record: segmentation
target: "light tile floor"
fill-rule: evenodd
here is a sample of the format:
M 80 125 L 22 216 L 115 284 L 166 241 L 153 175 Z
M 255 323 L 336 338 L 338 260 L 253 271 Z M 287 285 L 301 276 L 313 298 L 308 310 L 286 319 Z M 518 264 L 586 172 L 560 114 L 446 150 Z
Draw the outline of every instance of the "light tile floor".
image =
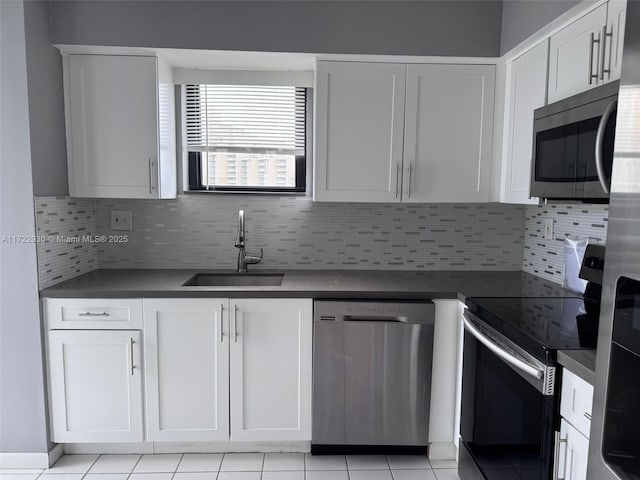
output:
M 449 461 L 428 461 L 424 456 L 313 456 L 309 454 L 285 453 L 274 453 L 260 454 L 244 453 L 240 454 L 167 454 L 145 455 L 65 455 L 51 468 L 43 470 L 0 469 L 0 480 L 459 480 L 455 462 Z

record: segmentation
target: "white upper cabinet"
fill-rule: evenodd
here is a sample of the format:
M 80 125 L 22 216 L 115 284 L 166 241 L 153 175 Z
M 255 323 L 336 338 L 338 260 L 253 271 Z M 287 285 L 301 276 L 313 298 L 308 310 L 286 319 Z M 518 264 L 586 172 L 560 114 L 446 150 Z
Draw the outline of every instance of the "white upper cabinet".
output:
M 429 65 L 408 65 L 407 80 L 402 199 L 407 202 L 489 202 L 490 191 L 495 75 L 495 67 L 491 65 L 454 65 L 433 64 Z
M 549 73 L 548 95 L 550 103 L 562 99 L 589 89 L 602 83 L 601 75 L 602 59 L 601 61 L 602 43 L 601 39 L 603 28 L 607 23 L 607 5 L 603 4 L 561 30 L 550 38 L 550 50 Z
M 229 436 L 229 345 L 227 305 L 228 299 L 144 299 L 144 310 L 146 412 L 147 439 L 153 441 L 227 441 Z
M 547 85 L 548 41 L 544 41 L 513 61 L 508 67 L 506 116 L 504 125 L 505 129 L 505 137 L 501 169 L 500 182 L 499 201 L 503 203 L 526 204 L 538 204 L 538 198 L 530 198 L 530 180 L 532 164 L 533 140 L 533 126 L 534 110 L 545 105 Z
M 307 441 L 311 440 L 312 316 L 312 299 L 232 299 L 230 303 L 231 319 L 230 385 L 231 411 L 231 441 Z
M 325 201 L 384 202 L 456 202 L 489 201 L 495 73 L 494 65 L 450 65 L 440 64 L 418 65 L 319 61 L 317 65 L 315 180 L 314 200 Z
M 625 28 L 626 10 L 627 0 L 611 0 L 608 2 L 607 19 L 607 27 L 605 36 L 606 42 L 604 48 L 604 67 L 601 68 L 601 74 L 605 82 L 620 79 Z M 610 69 L 610 73 L 605 71 Z
M 141 331 L 105 331 L 55 330 L 48 333 L 48 361 L 51 423 L 52 427 L 52 441 L 59 443 L 72 442 L 138 442 L 143 440 Z
M 402 159 L 405 85 L 406 65 L 398 64 L 318 61 L 317 65 L 315 103 L 315 179 L 314 200 L 325 201 L 382 202 L 400 202 L 400 180 Z
M 64 57 L 65 86 L 65 101 L 70 195 L 76 197 L 119 198 L 174 198 L 176 194 L 175 138 L 173 96 L 173 88 L 170 69 L 154 57 L 105 55 L 83 55 L 71 54 Z

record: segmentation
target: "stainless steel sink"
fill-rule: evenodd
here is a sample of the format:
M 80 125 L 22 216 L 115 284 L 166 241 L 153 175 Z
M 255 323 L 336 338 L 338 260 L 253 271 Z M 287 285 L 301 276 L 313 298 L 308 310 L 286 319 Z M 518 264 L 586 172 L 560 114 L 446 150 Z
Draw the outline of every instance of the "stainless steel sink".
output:
M 245 286 L 249 287 L 254 286 L 281 286 L 284 274 L 261 274 L 217 273 L 197 273 L 187 280 L 182 286 Z

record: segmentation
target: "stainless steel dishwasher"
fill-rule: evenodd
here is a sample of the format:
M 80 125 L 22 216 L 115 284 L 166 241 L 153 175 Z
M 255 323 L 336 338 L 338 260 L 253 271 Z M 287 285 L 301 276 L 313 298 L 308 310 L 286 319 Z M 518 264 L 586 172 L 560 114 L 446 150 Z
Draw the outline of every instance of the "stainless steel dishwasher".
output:
M 311 452 L 315 454 L 336 453 L 425 453 L 428 442 L 428 432 L 435 308 L 431 301 L 378 301 L 314 301 L 313 390 L 313 420 Z

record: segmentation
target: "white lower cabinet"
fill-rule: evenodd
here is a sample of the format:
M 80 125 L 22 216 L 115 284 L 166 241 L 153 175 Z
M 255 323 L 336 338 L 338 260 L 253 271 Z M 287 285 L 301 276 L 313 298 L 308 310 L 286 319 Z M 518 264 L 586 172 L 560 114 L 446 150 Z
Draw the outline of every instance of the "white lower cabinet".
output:
M 589 440 L 569 423 L 565 419 L 561 419 L 560 440 L 557 470 L 557 478 L 568 480 L 586 480 L 587 476 L 588 453 L 589 447 Z
M 229 352 L 228 317 L 224 317 L 227 301 L 215 299 L 145 299 L 143 303 L 145 347 L 145 394 L 147 439 L 153 441 L 214 441 L 227 440 L 229 435 Z
M 556 452 L 557 463 L 554 467 L 556 474 L 555 478 L 567 480 L 587 480 L 587 471 L 591 417 L 593 398 L 593 386 L 568 370 L 564 368 L 562 378 L 561 403 L 560 409 L 561 421 L 559 436 L 557 439 Z
M 48 360 L 52 441 L 59 443 L 72 442 L 137 442 L 143 440 L 141 347 L 141 333 L 137 330 L 128 331 L 114 330 L 109 331 L 53 330 L 48 333 Z
M 237 299 L 230 302 L 230 309 L 232 317 L 232 334 L 230 371 L 231 399 L 231 439 L 235 441 L 303 441 L 311 439 L 311 401 L 312 299 Z
M 311 396 L 312 299 L 144 299 L 144 327 L 147 441 L 310 441 Z

